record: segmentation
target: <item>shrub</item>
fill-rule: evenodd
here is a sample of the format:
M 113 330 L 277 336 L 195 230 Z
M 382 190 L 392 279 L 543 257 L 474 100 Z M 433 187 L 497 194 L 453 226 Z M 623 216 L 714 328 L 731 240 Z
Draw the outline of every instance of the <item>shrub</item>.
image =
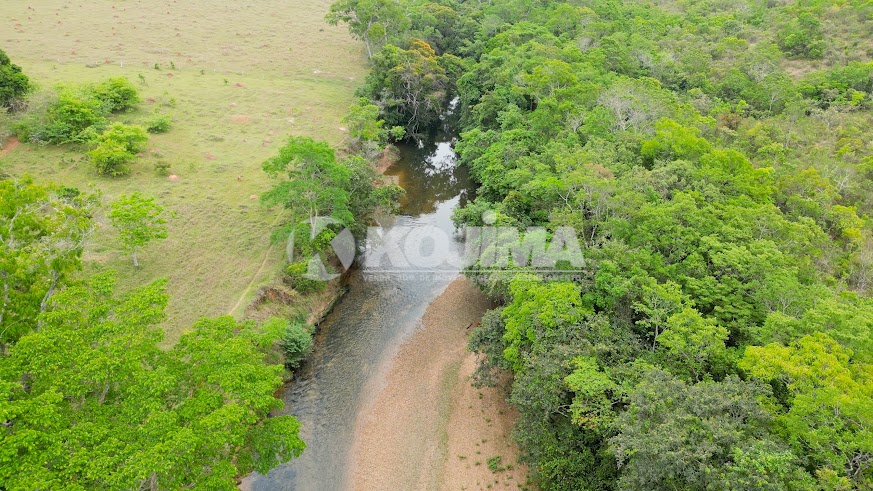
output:
M 170 163 L 163 161 L 159 161 L 154 164 L 155 172 L 160 176 L 167 177 L 170 173 L 170 167 L 171 167 Z
M 298 323 L 289 323 L 282 339 L 281 344 L 285 354 L 286 366 L 292 369 L 299 367 L 300 363 L 306 358 L 311 351 L 313 346 L 313 340 L 311 332 L 305 325 Z
M 34 128 L 30 140 L 57 144 L 70 143 L 84 143 L 91 137 L 87 131 L 90 127 L 99 132 L 106 125 L 106 113 L 100 101 L 90 97 L 83 92 L 70 89 L 62 89 L 58 94 L 56 101 L 47 108 L 43 124 Z
M 304 294 L 322 291 L 325 286 L 325 281 L 313 280 L 304 276 L 308 270 L 308 261 L 302 261 L 289 265 L 286 271 L 291 287 L 300 293 Z
M 487 461 L 487 465 L 489 469 L 493 472 L 500 472 L 507 469 L 502 463 L 502 457 L 498 455 L 490 458 Z
M 136 87 L 130 81 L 123 77 L 115 77 L 107 80 L 90 88 L 90 92 L 94 98 L 101 102 L 108 112 L 116 112 L 128 109 L 140 102 L 140 98 Z
M 98 144 L 95 148 L 88 152 L 88 154 L 100 174 L 116 176 L 127 174 L 130 170 L 127 164 L 133 159 L 133 155 L 122 145 L 118 143 L 110 141 L 106 141 Z
M 172 125 L 172 118 L 167 115 L 156 115 L 146 124 L 146 130 L 150 133 L 164 133 L 170 130 Z
M 127 174 L 130 170 L 127 164 L 135 158 L 137 152 L 142 151 L 144 143 L 148 140 L 147 132 L 140 127 L 115 123 L 94 139 L 95 147 L 88 154 L 100 174 L 116 176 Z
M 31 85 L 27 76 L 21 72 L 20 67 L 12 63 L 10 59 L 4 51 L 0 48 L 0 107 L 12 108 L 14 104 L 31 90 Z
M 823 57 L 827 46 L 822 29 L 821 22 L 810 13 L 804 12 L 781 30 L 777 36 L 777 43 L 782 51 L 788 55 L 815 59 Z

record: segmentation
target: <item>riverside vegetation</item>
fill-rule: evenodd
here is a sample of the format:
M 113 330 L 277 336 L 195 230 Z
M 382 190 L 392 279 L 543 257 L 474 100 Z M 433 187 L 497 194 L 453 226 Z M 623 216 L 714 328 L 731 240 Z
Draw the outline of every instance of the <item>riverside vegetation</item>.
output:
M 781 3 L 695 0 L 562 2 L 503 0 L 472 2 L 405 0 L 340 0 L 332 6 L 327 21 L 345 24 L 364 44 L 373 64 L 349 118 L 350 148 L 369 155 L 390 137 L 415 136 L 434 126 L 457 94 L 462 132 L 456 151 L 480 186 L 477 200 L 455 214 L 457 223 L 479 225 L 486 211 L 505 226 L 572 226 L 585 241 L 587 266 L 576 281 L 555 280 L 526 267 L 475 275 L 482 288 L 503 306 L 486 313 L 469 344 L 483 358 L 477 381 L 490 384 L 499 369 L 513 373 L 510 400 L 520 411 L 515 436 L 541 490 L 861 490 L 873 488 L 873 267 L 871 123 L 873 8 L 865 1 Z M 170 347 L 161 345 L 168 284 L 158 279 L 119 291 L 113 272 L 83 273 L 83 246 L 93 235 L 100 199 L 95 191 L 37 182 L 19 173 L 0 181 L 2 287 L 0 381 L 0 487 L 7 489 L 232 489 L 239 474 L 267 469 L 303 451 L 293 417 L 266 417 L 281 404 L 272 394 L 281 382 L 283 345 L 293 365 L 310 344 L 300 323 L 273 319 L 259 324 L 227 317 L 199 320 Z M 63 88 L 50 97 L 21 104 L 29 85 L 22 70 L 0 55 L 0 102 L 13 110 L 11 127 L 23 140 L 81 146 L 94 172 L 122 178 L 136 166 L 144 135 L 118 119 L 138 98 L 133 83 L 118 78 Z M 284 231 L 315 214 L 328 214 L 354 229 L 397 195 L 392 187 L 373 188 L 372 170 L 357 157 L 340 158 L 328 145 L 295 136 L 263 165 L 274 180 L 262 201 L 288 208 Z M 319 252 L 335 229 L 300 243 L 301 253 Z M 322 288 L 303 281 L 301 264 L 292 264 L 287 281 L 301 290 Z M 163 223 L 146 221 L 145 238 L 161 238 Z M 308 188 L 289 161 L 310 170 Z M 165 120 L 149 126 L 172 132 Z M 141 200 L 127 196 L 116 208 Z
M 11 176 L 31 175 L 39 183 L 52 182 L 101 194 L 105 204 L 135 192 L 151 198 L 177 217 L 166 222 L 167 238 L 152 243 L 138 253 L 141 267 L 134 267 L 130 256 L 121 249 L 116 231 L 99 212 L 96 227 L 83 252 L 86 274 L 116 270 L 119 289 L 126 291 L 159 278 L 168 278 L 166 317 L 158 326 L 167 333 L 163 346 L 171 346 L 198 318 L 230 313 L 239 318 L 253 314 L 250 304 L 265 290 L 281 286 L 275 277 L 285 258 L 284 247 L 270 240 L 281 214 L 276 207 L 262 206 L 257 197 L 275 183 L 260 164 L 276 153 L 290 134 L 320 138 L 338 147 L 348 135 L 341 121 L 355 101 L 354 90 L 362 81 L 366 68 L 363 47 L 341 28 L 325 24 L 328 0 L 281 0 L 242 4 L 208 0 L 175 3 L 134 0 L 123 2 L 71 2 L 67 0 L 38 0 L 5 4 L 2 48 L 36 88 L 28 97 L 29 112 L 51 103 L 59 85 L 74 90 L 106 83 L 109 79 L 125 78 L 137 89 L 140 100 L 135 107 L 109 115 L 109 121 L 144 128 L 149 132 L 144 151 L 126 164 L 129 173 L 118 177 L 98 175 L 87 144 L 35 144 L 24 141 L 14 150 L 14 139 L 7 147 L 8 125 L 0 121 L 0 167 Z M 321 296 L 298 296 L 276 289 L 284 297 L 293 296 L 293 316 L 316 310 L 333 286 Z M 283 29 L 263 29 L 263 19 L 276 15 L 285 16 Z
M 359 93 L 380 107 L 385 120 L 414 134 L 434 124 L 452 96 L 458 95 L 462 134 L 455 148 L 479 185 L 478 198 L 455 215 L 458 224 L 480 225 L 486 211 L 502 226 L 574 227 L 586 247 L 587 265 L 575 281 L 550 279 L 529 266 L 474 275 L 484 290 L 503 305 L 487 313 L 470 339 L 470 348 L 482 354 L 478 382 L 489 383 L 499 369 L 513 372 L 510 400 L 521 412 L 514 434 L 541 490 L 860 490 L 873 488 L 873 228 L 869 217 L 873 204 L 873 111 L 873 6 L 864 1 L 753 2 L 744 0 L 568 1 L 341 0 L 333 4 L 328 20 L 347 23 L 351 33 L 366 42 L 374 69 Z
M 90 266 L 85 254 L 104 217 L 117 232 L 117 249 L 129 254 L 136 272 L 140 270 L 137 252 L 156 240 L 172 238 L 171 223 L 178 218 L 155 197 L 138 192 L 120 195 L 105 208 L 99 186 L 34 179 L 15 165 L 17 154 L 5 155 L 0 190 L 0 449 L 0 489 L 235 489 L 239 477 L 253 471 L 264 472 L 300 454 L 306 445 L 298 436 L 299 424 L 293 416 L 270 416 L 283 407 L 275 392 L 312 346 L 312 328 L 304 323 L 309 313 L 300 297 L 325 288 L 322 282 L 307 286 L 293 263 L 279 276 L 298 301 L 289 319 L 239 320 L 229 316 L 199 319 L 169 343 L 165 341 L 168 281 L 164 278 L 119 288 L 119 273 Z M 98 83 L 66 84 L 55 89 L 43 90 L 0 50 L 0 91 L 3 113 L 2 129 L 35 149 L 58 147 L 86 164 L 88 178 L 107 184 L 131 178 L 132 173 L 151 159 L 143 154 L 153 133 L 174 132 L 175 126 L 167 113 L 137 117 L 143 100 L 135 83 L 124 77 L 111 77 Z M 283 240 L 290 228 L 300 228 L 297 255 L 322 254 L 330 265 L 329 240 L 342 226 L 357 232 L 378 207 L 391 209 L 400 189 L 384 184 L 367 160 L 354 152 L 364 148 L 383 147 L 387 136 L 380 120 L 359 116 L 349 123 L 349 153 L 340 159 L 330 145 L 304 137 L 292 137 L 276 156 L 262 165 L 269 175 L 291 177 L 274 181 L 275 189 L 264 188 L 263 203 L 281 205 L 276 237 Z M 307 219 L 312 208 L 338 222 L 310 238 Z M 166 181 L 166 174 L 148 177 Z

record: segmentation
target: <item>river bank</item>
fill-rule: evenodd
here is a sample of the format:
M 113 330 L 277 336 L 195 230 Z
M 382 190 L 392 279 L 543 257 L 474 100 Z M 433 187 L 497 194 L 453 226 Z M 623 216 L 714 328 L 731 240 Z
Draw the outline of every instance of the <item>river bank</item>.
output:
M 354 490 L 426 489 L 430 490 L 519 489 L 526 483 L 526 468 L 516 463 L 518 452 L 510 436 L 515 414 L 505 402 L 505 394 L 498 388 L 474 388 L 469 379 L 475 367 L 475 355 L 467 351 L 466 346 L 470 331 L 490 305 L 488 299 L 467 279 L 457 278 L 428 307 L 416 332 L 401 346 L 383 369 L 384 375 L 374 380 L 370 399 L 364 402 L 356 420 L 347 481 Z
M 457 166 L 449 124 L 426 139 L 397 145 L 397 156 L 383 172 L 407 191 L 401 200 L 399 213 L 382 225 L 389 229 L 441 234 L 449 239 L 443 263 L 421 271 L 385 261 L 379 247 L 367 243 L 361 252 L 360 267 L 348 276 L 348 291 L 319 325 L 314 350 L 279 395 L 286 405 L 282 413 L 294 415 L 301 423 L 300 437 L 308 444 L 304 454 L 263 475 L 254 474 L 245 480 L 254 491 L 384 489 L 487 489 L 489 484 L 521 481 L 515 468 L 503 470 L 516 459 L 508 438 L 513 414 L 502 405 L 503 395 L 471 389 L 467 380 L 475 365 L 473 356 L 466 352 L 467 335 L 489 305 L 484 296 L 466 280 L 454 281 L 459 273 L 457 267 L 464 245 L 452 219 L 453 211 L 475 196 L 475 185 L 465 167 Z M 364 427 L 369 413 L 389 424 Z M 368 476 L 360 476 L 351 465 L 355 455 Z M 378 442 L 372 447 L 355 446 L 357 442 Z M 432 252 L 426 248 L 420 252 L 426 256 Z M 497 487 L 516 489 L 518 485 Z

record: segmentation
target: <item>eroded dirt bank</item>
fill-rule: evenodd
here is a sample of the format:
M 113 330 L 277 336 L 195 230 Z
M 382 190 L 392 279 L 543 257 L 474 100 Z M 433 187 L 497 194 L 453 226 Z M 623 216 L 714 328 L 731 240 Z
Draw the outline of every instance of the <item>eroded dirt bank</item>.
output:
M 465 350 L 470 325 L 477 322 L 490 303 L 468 279 L 459 278 L 451 283 L 443 293 L 428 307 L 419 330 L 400 347 L 385 369 L 385 374 L 370 400 L 365 401 L 357 419 L 347 482 L 353 490 L 442 490 L 519 489 L 526 481 L 526 469 L 516 463 L 517 451 L 509 436 L 515 415 L 503 401 L 503 394 L 497 389 L 471 387 L 470 377 L 475 367 L 475 356 Z

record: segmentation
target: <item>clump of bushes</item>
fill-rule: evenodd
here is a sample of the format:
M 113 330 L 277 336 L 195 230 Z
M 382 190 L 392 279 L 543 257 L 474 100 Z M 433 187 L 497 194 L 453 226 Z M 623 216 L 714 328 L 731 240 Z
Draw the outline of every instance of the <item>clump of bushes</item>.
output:
M 171 164 L 167 162 L 163 161 L 157 161 L 154 165 L 155 172 L 160 176 L 165 177 L 170 175 L 170 170 Z
M 286 366 L 292 369 L 299 367 L 300 363 L 308 356 L 312 349 L 313 345 L 313 340 L 311 331 L 302 323 L 289 323 L 282 338 L 281 343 L 285 356 Z
M 104 130 L 108 122 L 107 117 L 113 113 L 129 109 L 140 101 L 136 87 L 125 78 L 112 78 L 102 83 L 80 87 L 61 87 L 54 96 L 37 105 L 14 125 L 14 130 L 20 139 L 36 143 L 64 144 L 69 143 L 87 143 Z
M 94 133 L 98 133 L 104 129 L 107 122 L 106 115 L 99 101 L 86 96 L 80 91 L 65 88 L 30 105 L 32 110 L 13 124 L 13 130 L 20 140 L 48 144 L 84 143 L 90 140 Z
M 148 140 L 148 136 L 145 130 L 139 126 L 127 125 L 115 122 L 93 140 L 94 148 L 87 153 L 100 174 L 106 175 L 117 176 L 126 174 L 130 171 L 129 164 L 135 157 L 137 153 L 143 150 L 145 144 Z

